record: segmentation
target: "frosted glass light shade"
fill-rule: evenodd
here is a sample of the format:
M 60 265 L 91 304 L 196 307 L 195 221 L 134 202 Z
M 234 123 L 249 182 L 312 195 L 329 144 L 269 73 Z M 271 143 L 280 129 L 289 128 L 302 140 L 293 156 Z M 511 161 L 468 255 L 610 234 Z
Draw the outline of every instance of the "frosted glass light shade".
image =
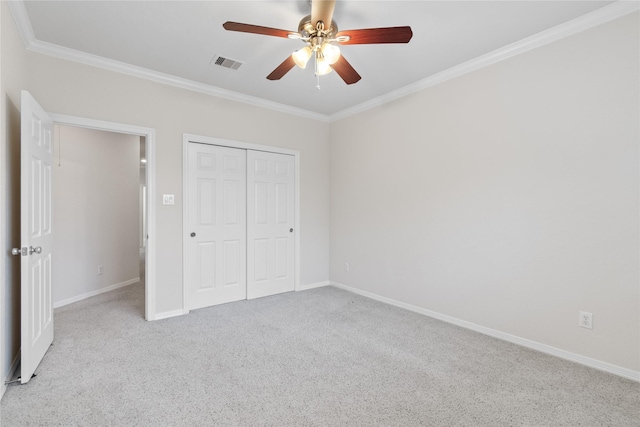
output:
M 325 75 L 329 73 L 333 70 L 330 64 L 326 59 L 327 58 L 317 58 L 316 70 L 316 74 L 319 75 Z
M 329 64 L 333 64 L 339 60 L 340 54 L 340 50 L 338 46 L 328 43 L 324 43 L 321 48 L 322 53 L 325 59 Z
M 292 57 L 297 66 L 304 69 L 307 63 L 311 56 L 312 52 L 311 48 L 309 46 L 305 46 L 305 47 L 296 51 L 292 55 Z

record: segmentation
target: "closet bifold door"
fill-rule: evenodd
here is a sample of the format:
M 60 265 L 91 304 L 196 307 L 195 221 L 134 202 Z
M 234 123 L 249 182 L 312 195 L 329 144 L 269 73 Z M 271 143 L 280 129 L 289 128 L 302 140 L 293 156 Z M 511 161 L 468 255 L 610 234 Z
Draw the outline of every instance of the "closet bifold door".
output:
M 248 150 L 247 155 L 247 298 L 251 299 L 290 291 L 294 291 L 294 262 L 295 258 L 294 243 L 294 236 L 297 231 L 294 227 L 295 206 L 294 202 L 295 166 L 294 156 L 290 155 Z
M 246 279 L 246 150 L 194 143 L 188 143 L 188 192 L 187 196 L 188 210 L 188 263 L 189 275 L 186 307 L 191 310 L 208 306 L 246 299 L 247 284 Z

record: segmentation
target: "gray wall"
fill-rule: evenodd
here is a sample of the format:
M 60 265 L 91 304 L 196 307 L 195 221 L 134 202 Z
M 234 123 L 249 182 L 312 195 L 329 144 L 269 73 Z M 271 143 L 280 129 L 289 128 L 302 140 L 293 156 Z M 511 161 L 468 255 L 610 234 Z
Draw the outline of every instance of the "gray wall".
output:
M 20 201 L 20 90 L 25 84 L 26 56 L 5 1 L 0 6 L 1 31 L 0 42 L 0 80 L 2 89 L 0 93 L 0 195 L 2 199 L 0 206 L 0 233 L 2 249 L 0 260 L 0 276 L 2 280 L 0 287 L 0 307 L 2 311 L 0 321 L 1 342 L 0 363 L 0 380 L 0 394 L 5 390 L 4 381 L 10 372 L 11 365 L 19 354 L 20 344 L 19 309 L 20 305 L 20 259 L 10 255 L 11 248 L 20 244 L 20 230 L 19 225 Z
M 331 157 L 331 275 L 332 281 L 488 328 L 636 371 L 640 370 L 639 207 L 639 60 L 638 13 L 628 16 L 512 58 L 369 111 L 332 124 Z M 580 310 L 594 313 L 594 330 L 578 328 L 578 314 Z M 350 272 L 345 272 L 344 263 L 350 262 Z

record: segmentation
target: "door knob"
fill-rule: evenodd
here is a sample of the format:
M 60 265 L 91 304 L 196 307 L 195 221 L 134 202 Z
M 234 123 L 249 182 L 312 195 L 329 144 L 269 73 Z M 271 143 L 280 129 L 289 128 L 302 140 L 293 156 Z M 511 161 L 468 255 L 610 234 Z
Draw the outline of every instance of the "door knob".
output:
M 191 232 L 190 235 L 191 237 L 195 237 L 196 235 L 196 233 L 195 232 Z
M 29 251 L 29 253 L 30 255 L 34 253 L 39 254 L 42 252 L 42 248 L 40 246 L 33 248 L 35 247 L 30 246 Z
M 289 231 L 292 232 L 295 230 L 292 228 L 291 227 Z
M 21 256 L 26 256 L 27 254 L 27 248 L 25 247 L 21 248 L 12 248 L 12 255 L 16 256 L 23 255 Z

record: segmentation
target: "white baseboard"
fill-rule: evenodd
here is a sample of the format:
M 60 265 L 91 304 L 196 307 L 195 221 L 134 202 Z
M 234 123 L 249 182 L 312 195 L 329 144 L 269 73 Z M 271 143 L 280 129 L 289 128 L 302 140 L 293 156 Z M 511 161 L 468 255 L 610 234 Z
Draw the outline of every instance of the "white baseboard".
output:
M 336 282 L 331 282 L 332 286 L 382 302 L 418 313 L 452 324 L 512 343 L 548 354 L 619 376 L 635 381 L 640 382 L 640 372 L 629 369 L 560 349 L 537 342 L 499 331 L 436 312 L 416 306 L 398 301 Z
M 323 282 L 318 282 L 309 284 L 299 285 L 296 291 L 303 291 L 316 288 L 332 285 L 330 281 L 321 281 Z
M 137 277 L 123 282 L 119 283 L 94 291 L 83 294 L 57 302 L 54 302 L 53 307 L 54 309 L 73 303 L 104 293 L 118 289 L 139 282 L 141 278 Z
M 21 351 L 19 350 L 16 355 L 3 382 L 0 387 L 0 400 L 7 389 L 7 385 L 4 383 L 11 381 L 13 378 L 20 362 L 21 358 Z
M 189 310 L 178 309 L 178 310 L 169 311 L 160 313 L 157 313 L 152 320 L 160 320 L 175 317 L 184 315 L 189 313 Z

